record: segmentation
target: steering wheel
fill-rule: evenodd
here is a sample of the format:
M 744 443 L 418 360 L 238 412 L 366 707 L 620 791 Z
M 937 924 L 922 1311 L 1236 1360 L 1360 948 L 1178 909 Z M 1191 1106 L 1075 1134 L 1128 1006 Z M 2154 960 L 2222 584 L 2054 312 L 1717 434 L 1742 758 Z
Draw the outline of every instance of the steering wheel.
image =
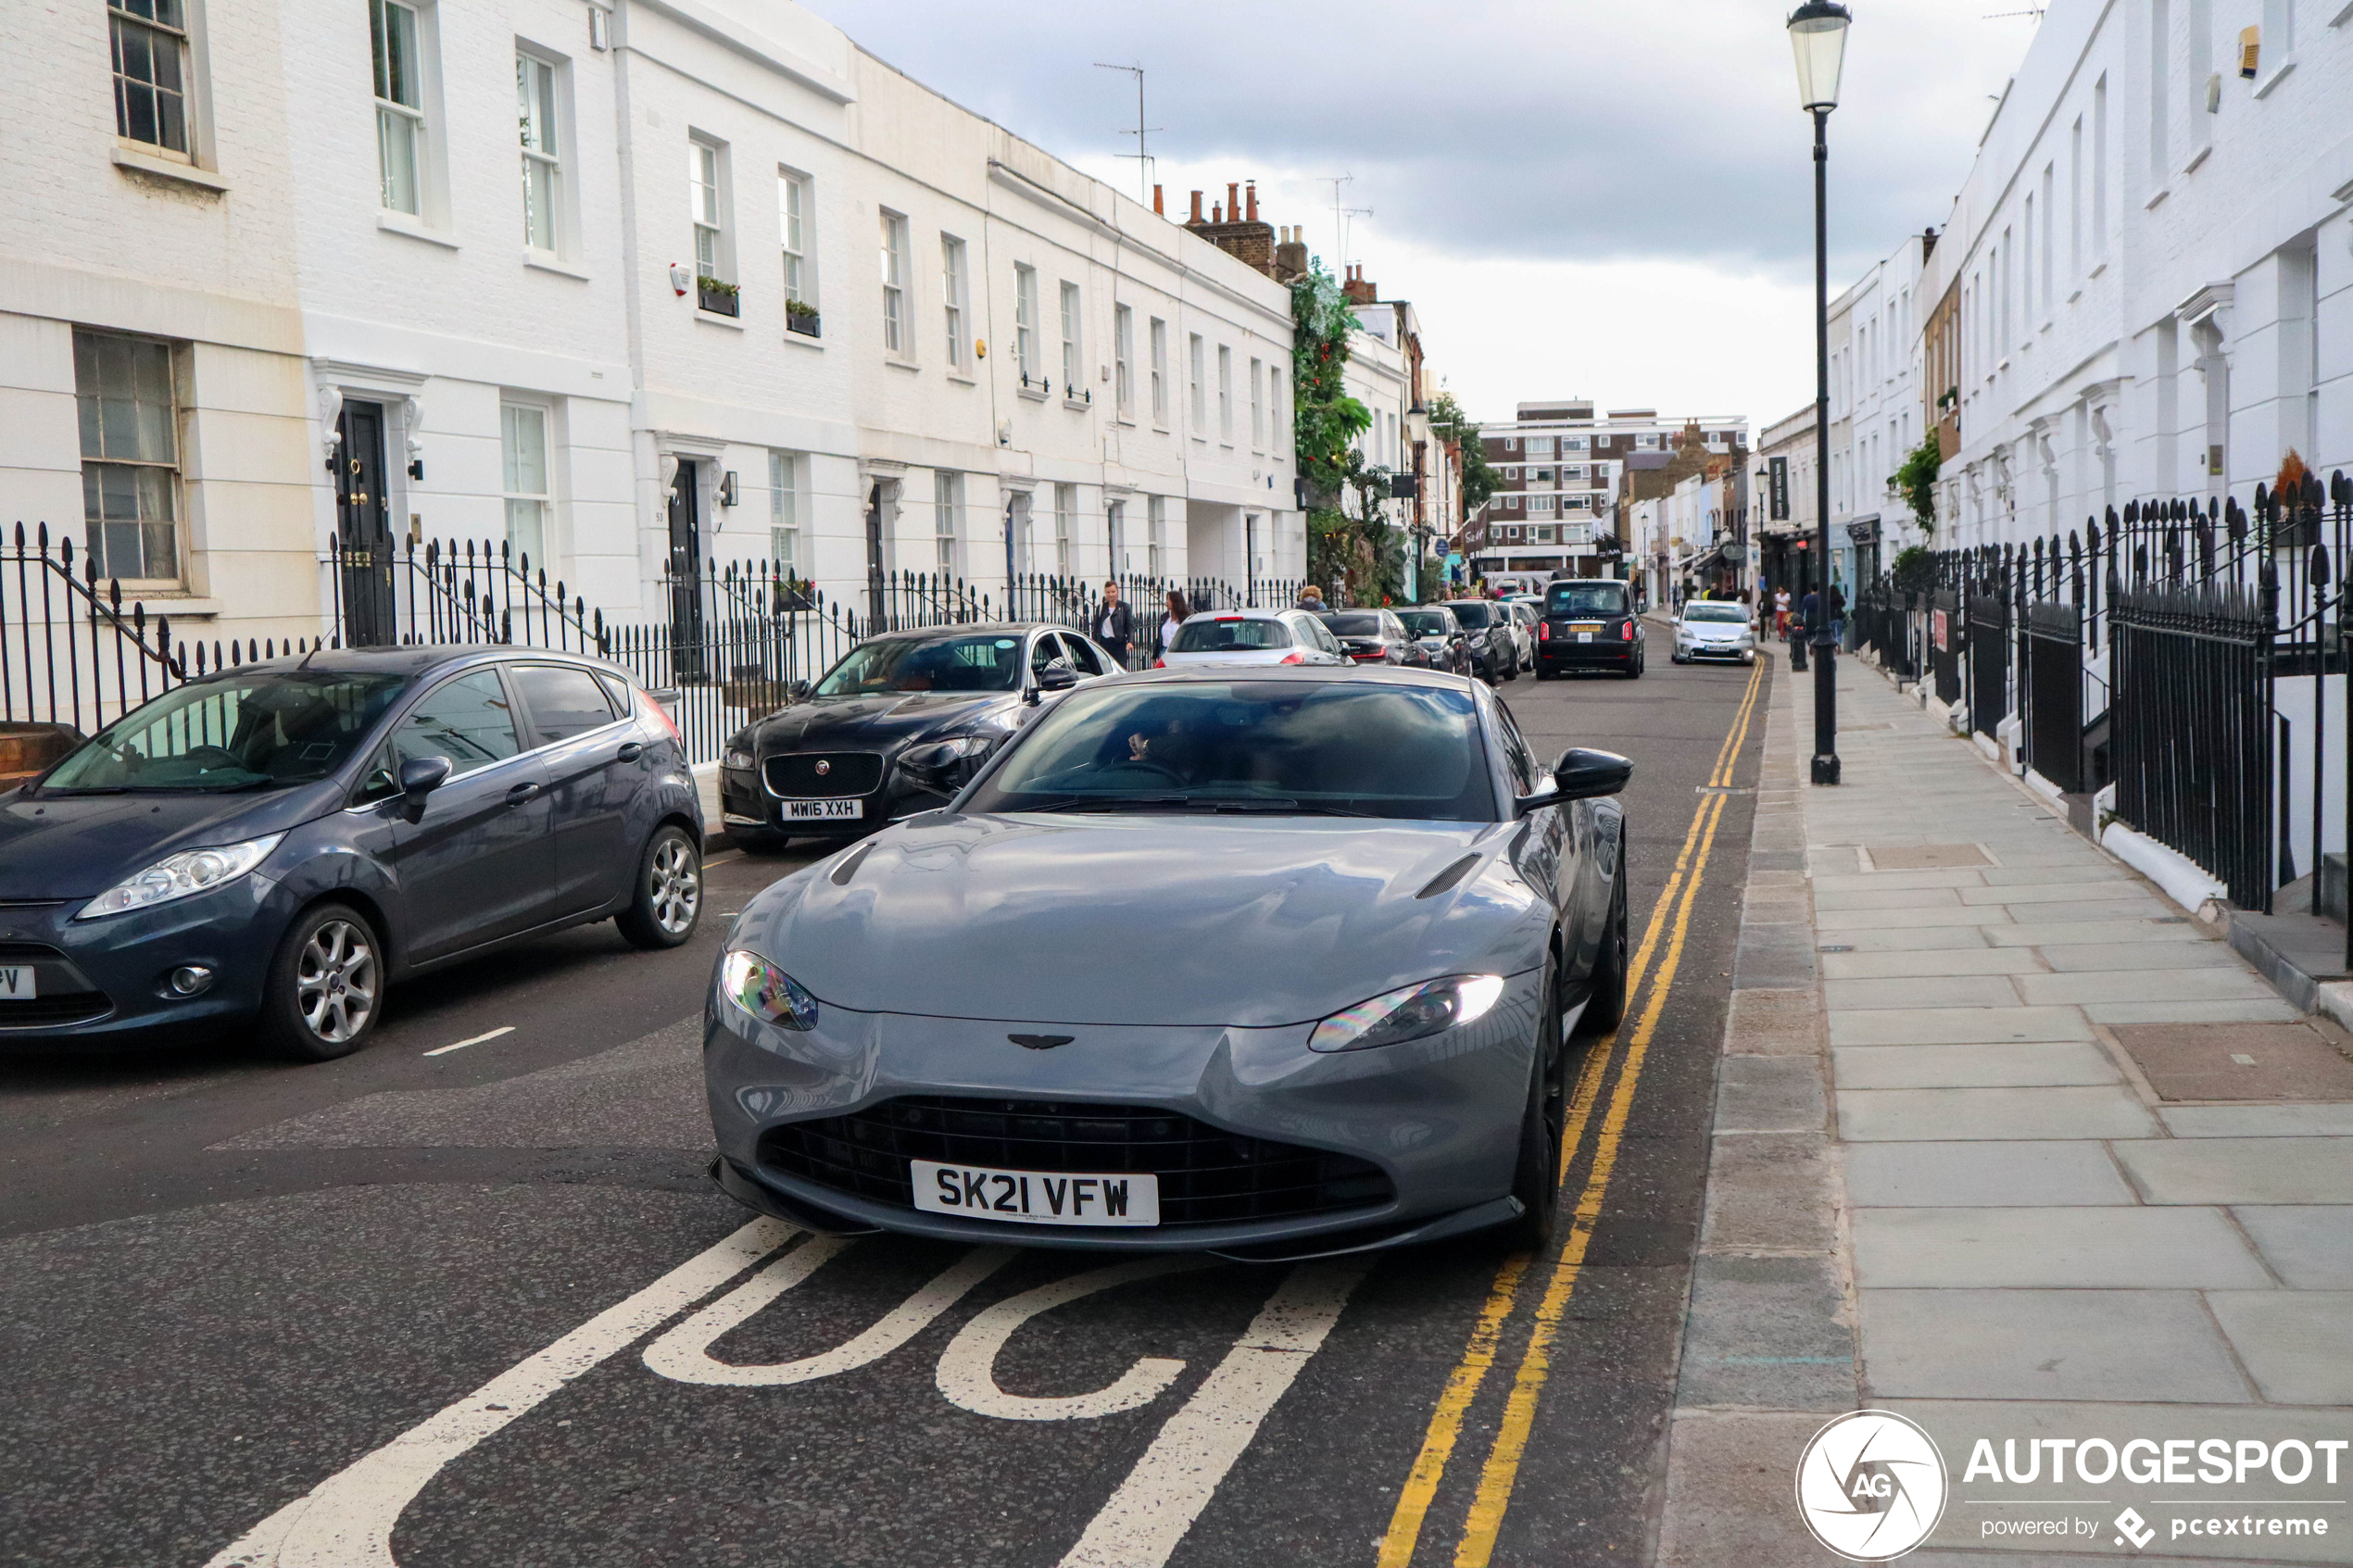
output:
M 1171 784 L 1181 784 L 1183 781 L 1176 772 L 1162 765 L 1144 759 L 1126 759 L 1111 764 L 1102 770 L 1102 774 L 1108 778 L 1125 773 L 1141 773 L 1152 775 Z
M 182 755 L 181 760 L 194 763 L 201 771 L 223 767 L 247 771 L 245 763 L 231 751 L 218 746 L 201 746 L 191 748 Z

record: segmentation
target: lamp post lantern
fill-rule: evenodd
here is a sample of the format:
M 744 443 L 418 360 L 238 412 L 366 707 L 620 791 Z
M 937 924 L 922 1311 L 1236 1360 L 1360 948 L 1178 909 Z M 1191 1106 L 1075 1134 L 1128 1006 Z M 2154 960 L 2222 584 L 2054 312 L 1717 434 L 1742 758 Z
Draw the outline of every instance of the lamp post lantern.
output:
M 1814 612 L 1808 631 L 1815 653 L 1815 747 L 1810 774 L 1812 784 L 1836 785 L 1840 781 L 1841 765 L 1836 747 L 1834 637 L 1831 631 L 1830 563 L 1831 558 L 1829 446 L 1830 443 L 1826 205 L 1827 197 L 1827 119 L 1837 105 L 1845 38 L 1852 15 L 1838 0 L 1805 0 L 1786 22 L 1793 43 L 1802 107 L 1812 116 L 1814 131 L 1817 351 L 1818 518 L 1818 536 Z

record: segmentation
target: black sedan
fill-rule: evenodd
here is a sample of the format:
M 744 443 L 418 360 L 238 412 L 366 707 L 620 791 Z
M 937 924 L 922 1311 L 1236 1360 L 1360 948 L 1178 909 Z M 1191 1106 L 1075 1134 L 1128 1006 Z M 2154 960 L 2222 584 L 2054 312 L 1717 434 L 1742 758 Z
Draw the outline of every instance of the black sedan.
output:
M 729 743 L 721 764 L 723 818 L 731 841 L 757 853 L 781 849 L 791 837 L 850 838 L 897 819 L 942 805 L 968 782 L 981 762 L 1042 705 L 1085 682 L 1122 671 L 1113 656 L 1082 633 L 1045 623 L 953 626 L 886 634 L 861 644 L 788 706 L 748 726 Z
M 319 1061 L 358 1050 L 376 1025 L 388 983 L 571 925 L 617 917 L 623 935 L 640 947 L 675 947 L 691 937 L 700 915 L 702 822 L 697 792 L 672 721 L 619 667 L 563 654 L 510 648 L 408 647 L 332 652 L 247 665 L 193 680 L 135 710 L 0 802 L 0 1045 L 54 1049 L 172 1042 L 249 1023 L 278 1054 Z
M 1520 662 L 1517 642 L 1512 632 L 1509 608 L 1499 601 L 1480 599 L 1448 601 L 1444 606 L 1466 631 L 1473 671 L 1493 684 L 1516 679 Z
M 1638 679 L 1646 663 L 1646 634 L 1628 583 L 1609 579 L 1578 579 L 1553 582 L 1546 590 L 1536 653 L 1536 673 L 1539 680 L 1582 670 L 1609 670 Z
M 1382 608 L 1323 611 L 1320 617 L 1353 663 L 1421 667 L 1428 664 L 1427 654 L 1393 611 Z
M 1400 609 L 1394 613 L 1413 641 L 1419 657 L 1407 660 L 1410 664 L 1468 676 L 1475 669 L 1469 648 L 1468 636 L 1449 608 L 1441 605 Z

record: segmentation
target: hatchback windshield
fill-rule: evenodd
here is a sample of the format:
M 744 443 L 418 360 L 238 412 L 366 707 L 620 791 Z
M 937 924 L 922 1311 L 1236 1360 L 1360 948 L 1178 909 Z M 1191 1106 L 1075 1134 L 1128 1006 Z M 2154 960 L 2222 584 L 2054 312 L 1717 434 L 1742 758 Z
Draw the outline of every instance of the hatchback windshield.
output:
M 1547 614 L 1552 615 L 1617 616 L 1626 614 L 1625 588 L 1616 583 L 1562 583 L 1552 587 L 1547 602 Z
M 1492 821 L 1495 813 L 1472 696 L 1466 691 L 1405 686 L 1238 681 L 1090 690 L 1074 694 L 1038 723 L 965 805 L 971 811 L 1163 810 L 1359 815 L 1421 820 Z
M 863 644 L 842 659 L 812 690 L 816 696 L 859 696 L 891 693 L 1013 691 L 1020 684 L 1022 637 L 1013 633 L 930 638 L 884 638 Z
M 1486 628 L 1496 623 L 1497 607 L 1485 601 L 1466 601 L 1447 606 L 1464 627 L 1473 630 Z
M 1377 611 L 1337 612 L 1324 617 L 1327 624 L 1336 635 L 1354 637 L 1379 637 L 1382 633 L 1381 619 Z
M 1288 627 L 1279 621 L 1237 618 L 1189 621 L 1179 631 L 1172 651 L 1182 653 L 1197 653 L 1285 648 L 1293 643 Z
M 1745 624 L 1749 618 L 1746 608 L 1735 602 L 1691 602 L 1684 607 L 1683 620 L 1692 622 Z
M 179 687 L 103 731 L 57 767 L 43 784 L 43 793 L 205 792 L 293 785 L 319 780 L 333 772 L 352 755 L 408 682 L 404 675 L 344 671 L 281 671 L 206 680 Z
M 1404 609 L 1397 612 L 1400 620 L 1410 634 L 1417 638 L 1442 637 L 1450 634 L 1453 628 L 1447 612 L 1435 609 Z

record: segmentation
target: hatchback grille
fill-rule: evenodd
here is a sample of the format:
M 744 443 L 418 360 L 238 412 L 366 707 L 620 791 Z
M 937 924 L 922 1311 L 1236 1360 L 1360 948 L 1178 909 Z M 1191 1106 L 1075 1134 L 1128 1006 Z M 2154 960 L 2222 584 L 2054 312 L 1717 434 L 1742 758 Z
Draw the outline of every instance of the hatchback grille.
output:
M 50 1027 L 79 1022 L 103 1017 L 112 1010 L 109 998 L 102 992 L 81 992 L 27 999 L 0 999 L 0 1029 Z
M 873 793 L 881 784 L 884 759 L 876 753 L 852 752 L 849 753 L 805 753 L 771 756 L 764 764 L 764 775 L 769 791 L 783 798 L 827 798 L 855 797 Z
M 1151 1173 L 1158 1177 L 1162 1227 L 1223 1224 L 1321 1215 L 1387 1203 L 1395 1196 L 1391 1181 L 1378 1166 L 1359 1158 L 1225 1132 L 1181 1113 L 1139 1107 L 907 1096 L 842 1116 L 798 1122 L 770 1129 L 761 1139 L 760 1160 L 766 1167 L 847 1194 L 912 1208 L 909 1160 L 1044 1173 Z

